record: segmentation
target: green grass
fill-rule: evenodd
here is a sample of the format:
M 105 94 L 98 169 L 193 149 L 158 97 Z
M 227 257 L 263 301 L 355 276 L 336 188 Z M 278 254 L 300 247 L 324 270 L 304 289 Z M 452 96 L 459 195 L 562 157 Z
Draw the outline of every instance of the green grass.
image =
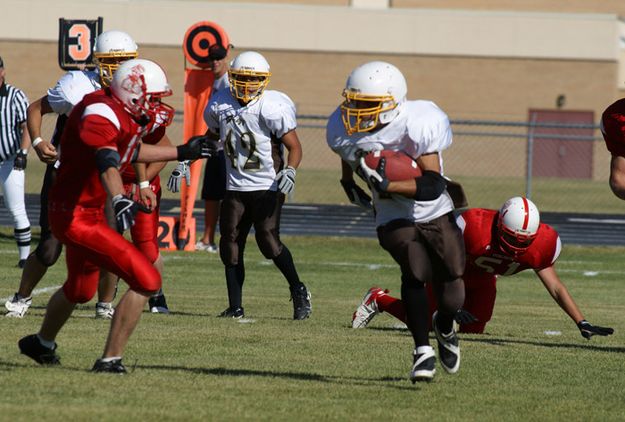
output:
M 251 237 L 246 256 L 247 274 L 244 296 L 245 315 L 254 322 L 243 323 L 215 318 L 227 305 L 223 268 L 217 256 L 203 253 L 165 253 L 164 287 L 172 312 L 170 316 L 145 313 L 129 344 L 124 359 L 133 372 L 127 376 L 94 375 L 88 371 L 103 349 L 109 323 L 93 319 L 94 302 L 79 306 L 58 337 L 62 367 L 44 369 L 18 353 L 16 342 L 20 337 L 38 330 L 50 292 L 36 296 L 30 313 L 22 320 L 0 318 L 1 419 L 20 420 L 233 420 L 461 420 L 482 421 L 573 420 L 622 421 L 625 399 L 623 327 L 625 320 L 624 248 L 565 247 L 558 265 L 559 273 L 589 321 L 615 327 L 614 336 L 585 341 L 569 319 L 556 305 L 532 272 L 500 280 L 495 314 L 484 335 L 461 335 L 462 365 L 458 375 L 447 375 L 441 369 L 431 384 L 413 385 L 406 379 L 411 365 L 412 340 L 406 330 L 395 327 L 396 321 L 384 314 L 375 318 L 367 329 L 354 330 L 349 327 L 351 314 L 368 288 L 375 284 L 389 288 L 398 295 L 400 273 L 393 262 L 374 240 L 312 237 L 285 237 L 301 276 L 313 293 L 313 315 L 309 321 L 293 321 L 286 283 L 272 264 L 261 257 Z M 0 265 L 3 269 L 0 296 L 6 298 L 16 290 L 20 272 L 13 267 L 17 259 L 13 241 L 0 238 Z M 66 276 L 63 261 L 51 269 L 38 288 L 58 286 Z M 561 335 L 546 335 L 544 331 L 560 331 Z

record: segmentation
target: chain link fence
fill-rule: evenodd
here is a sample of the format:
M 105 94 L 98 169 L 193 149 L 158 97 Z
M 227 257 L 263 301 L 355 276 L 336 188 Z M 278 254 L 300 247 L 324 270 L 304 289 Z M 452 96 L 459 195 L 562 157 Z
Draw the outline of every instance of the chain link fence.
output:
M 531 198 L 542 211 L 625 214 L 625 204 L 614 196 L 608 186 L 610 155 L 603 142 L 597 125 L 551 123 L 455 120 L 451 123 L 454 134 L 454 144 L 443 153 L 445 174 L 463 185 L 471 207 L 498 208 L 507 198 L 517 195 L 525 195 Z M 295 192 L 288 200 L 293 203 L 306 204 L 349 204 L 340 185 L 340 159 L 326 146 L 325 131 L 327 116 L 303 116 L 298 116 L 298 133 L 305 154 L 298 172 Z M 180 112 L 167 132 L 174 143 L 182 143 L 183 123 Z M 44 134 L 52 134 L 54 119 L 44 121 Z M 163 172 L 168 172 L 174 166 L 170 164 Z M 176 197 L 166 192 L 166 196 Z

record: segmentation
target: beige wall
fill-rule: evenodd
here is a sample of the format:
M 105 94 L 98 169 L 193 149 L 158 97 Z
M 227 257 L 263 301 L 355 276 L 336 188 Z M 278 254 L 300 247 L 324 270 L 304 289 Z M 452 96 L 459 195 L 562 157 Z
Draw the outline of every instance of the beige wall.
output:
M 271 86 L 289 94 L 304 114 L 328 114 L 340 100 L 340 93 L 347 75 L 357 65 L 374 59 L 387 60 L 397 65 L 405 73 L 409 86 L 409 97 L 435 100 L 453 118 L 524 120 L 529 108 L 554 108 L 557 95 L 567 95 L 566 109 L 594 110 L 597 117 L 605 106 L 624 94 L 618 87 L 625 85 L 625 66 L 619 66 L 619 60 L 625 64 L 625 45 L 619 45 L 619 35 L 625 38 L 625 25 L 612 14 L 600 15 L 548 13 L 553 11 L 619 13 L 625 9 L 625 1 L 547 0 L 541 1 L 467 0 L 391 1 L 391 8 L 385 11 L 353 10 L 347 1 L 279 1 L 227 2 L 176 0 L 141 2 L 122 0 L 105 2 L 92 0 L 2 0 L 6 13 L 0 14 L 0 53 L 6 61 L 10 80 L 25 90 L 31 99 L 39 97 L 62 74 L 57 65 L 58 15 L 70 18 L 104 16 L 105 28 L 127 29 L 139 41 L 141 56 L 156 60 L 166 68 L 175 92 L 172 102 L 179 110 L 182 106 L 183 82 L 183 56 L 179 46 L 186 27 L 201 19 L 217 19 L 228 31 L 239 52 L 252 47 L 266 55 L 274 73 Z M 454 10 L 431 10 L 434 6 L 458 9 L 464 6 L 483 11 L 479 13 Z M 504 13 L 491 10 L 515 10 L 515 6 L 542 13 Z M 150 25 L 138 25 L 147 20 Z
M 526 120 L 528 108 L 554 108 L 557 95 L 564 94 L 568 97 L 565 108 L 574 109 L 594 110 L 597 117 L 604 108 L 618 97 L 619 93 L 613 88 L 617 77 L 615 64 L 608 62 L 552 60 L 538 60 L 386 55 L 319 53 L 262 50 L 272 65 L 273 76 L 270 87 L 281 90 L 292 96 L 301 114 L 329 114 L 341 99 L 340 94 L 347 75 L 357 65 L 373 59 L 387 60 L 397 65 L 407 77 L 410 98 L 422 98 L 434 100 L 453 118 L 505 120 Z M 0 41 L 0 54 L 5 59 L 8 81 L 22 88 L 32 100 L 37 98 L 63 74 L 57 64 L 57 43 Z M 163 65 L 167 71 L 174 90 L 172 105 L 182 109 L 183 81 L 183 57 L 180 49 L 171 47 L 140 47 L 141 56 L 155 60 Z

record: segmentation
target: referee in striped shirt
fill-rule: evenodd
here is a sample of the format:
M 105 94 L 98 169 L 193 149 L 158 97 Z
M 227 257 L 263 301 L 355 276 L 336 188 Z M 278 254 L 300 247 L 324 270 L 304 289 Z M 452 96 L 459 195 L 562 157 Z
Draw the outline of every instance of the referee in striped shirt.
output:
M 26 158 L 31 141 L 26 127 L 28 100 L 25 94 L 19 89 L 5 82 L 6 72 L 2 58 L 0 56 L 0 182 L 4 196 L 4 202 L 14 221 L 14 233 L 19 252 L 19 260 L 18 265 L 21 269 L 25 263 L 30 251 L 31 231 L 25 207 L 25 194 L 24 190 L 25 178 Z

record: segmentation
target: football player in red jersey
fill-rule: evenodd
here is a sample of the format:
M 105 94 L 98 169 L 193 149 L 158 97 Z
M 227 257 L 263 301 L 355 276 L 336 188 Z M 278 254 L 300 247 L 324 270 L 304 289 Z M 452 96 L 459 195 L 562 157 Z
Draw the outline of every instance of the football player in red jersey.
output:
M 60 363 L 56 350 L 55 338 L 73 311 L 76 304 L 88 302 L 96 293 L 100 266 L 126 280 L 129 288 L 120 301 L 113 318 L 102 358 L 97 360 L 92 370 L 96 372 L 126 373 L 122 361 L 122 353 L 149 297 L 161 287 L 161 277 L 148 258 L 120 234 L 133 225 L 135 214 L 140 210 L 149 211 L 140 204 L 125 196 L 120 172 L 132 162 L 151 162 L 194 159 L 210 156 L 214 151 L 206 138 L 197 138 L 179 147 L 162 147 L 139 142 L 155 121 L 166 128 L 173 117 L 173 109 L 161 102 L 161 98 L 172 94 L 165 73 L 156 63 L 141 59 L 133 59 L 122 64 L 114 75 L 110 88 L 89 94 L 72 110 L 61 140 L 61 154 L 58 174 L 50 192 L 49 215 L 53 234 L 66 246 L 67 279 L 62 287 L 50 299 L 42 325 L 38 333 L 24 337 L 18 343 L 21 352 L 41 364 L 51 365 Z M 112 198 L 117 231 L 108 226 L 103 208 L 108 194 Z
M 465 291 L 465 300 L 463 309 L 458 315 L 461 333 L 483 333 L 486 325 L 491 318 L 496 298 L 496 277 L 512 275 L 527 269 L 533 269 L 547 290 L 556 302 L 577 325 L 582 335 L 588 339 L 594 335 L 609 335 L 613 333 L 613 328 L 595 326 L 587 322 L 565 286 L 557 275 L 554 264 L 561 251 L 561 241 L 556 231 L 548 225 L 540 222 L 539 212 L 533 202 L 524 197 L 513 197 L 504 204 L 499 211 L 486 209 L 469 209 L 458 216 L 457 221 L 463 232 L 467 257 L 464 275 Z M 370 289 L 354 314 L 352 324 L 354 328 L 365 327 L 377 313 L 385 311 L 405 322 L 405 312 L 401 300 L 388 295 L 388 291 L 375 287 Z M 436 302 L 432 290 L 428 287 L 432 315 L 436 310 Z
M 601 129 L 607 148 L 611 152 L 610 176 L 609 182 L 612 192 L 619 198 L 625 200 L 625 98 L 617 101 L 609 106 L 602 115 L 601 122 Z

